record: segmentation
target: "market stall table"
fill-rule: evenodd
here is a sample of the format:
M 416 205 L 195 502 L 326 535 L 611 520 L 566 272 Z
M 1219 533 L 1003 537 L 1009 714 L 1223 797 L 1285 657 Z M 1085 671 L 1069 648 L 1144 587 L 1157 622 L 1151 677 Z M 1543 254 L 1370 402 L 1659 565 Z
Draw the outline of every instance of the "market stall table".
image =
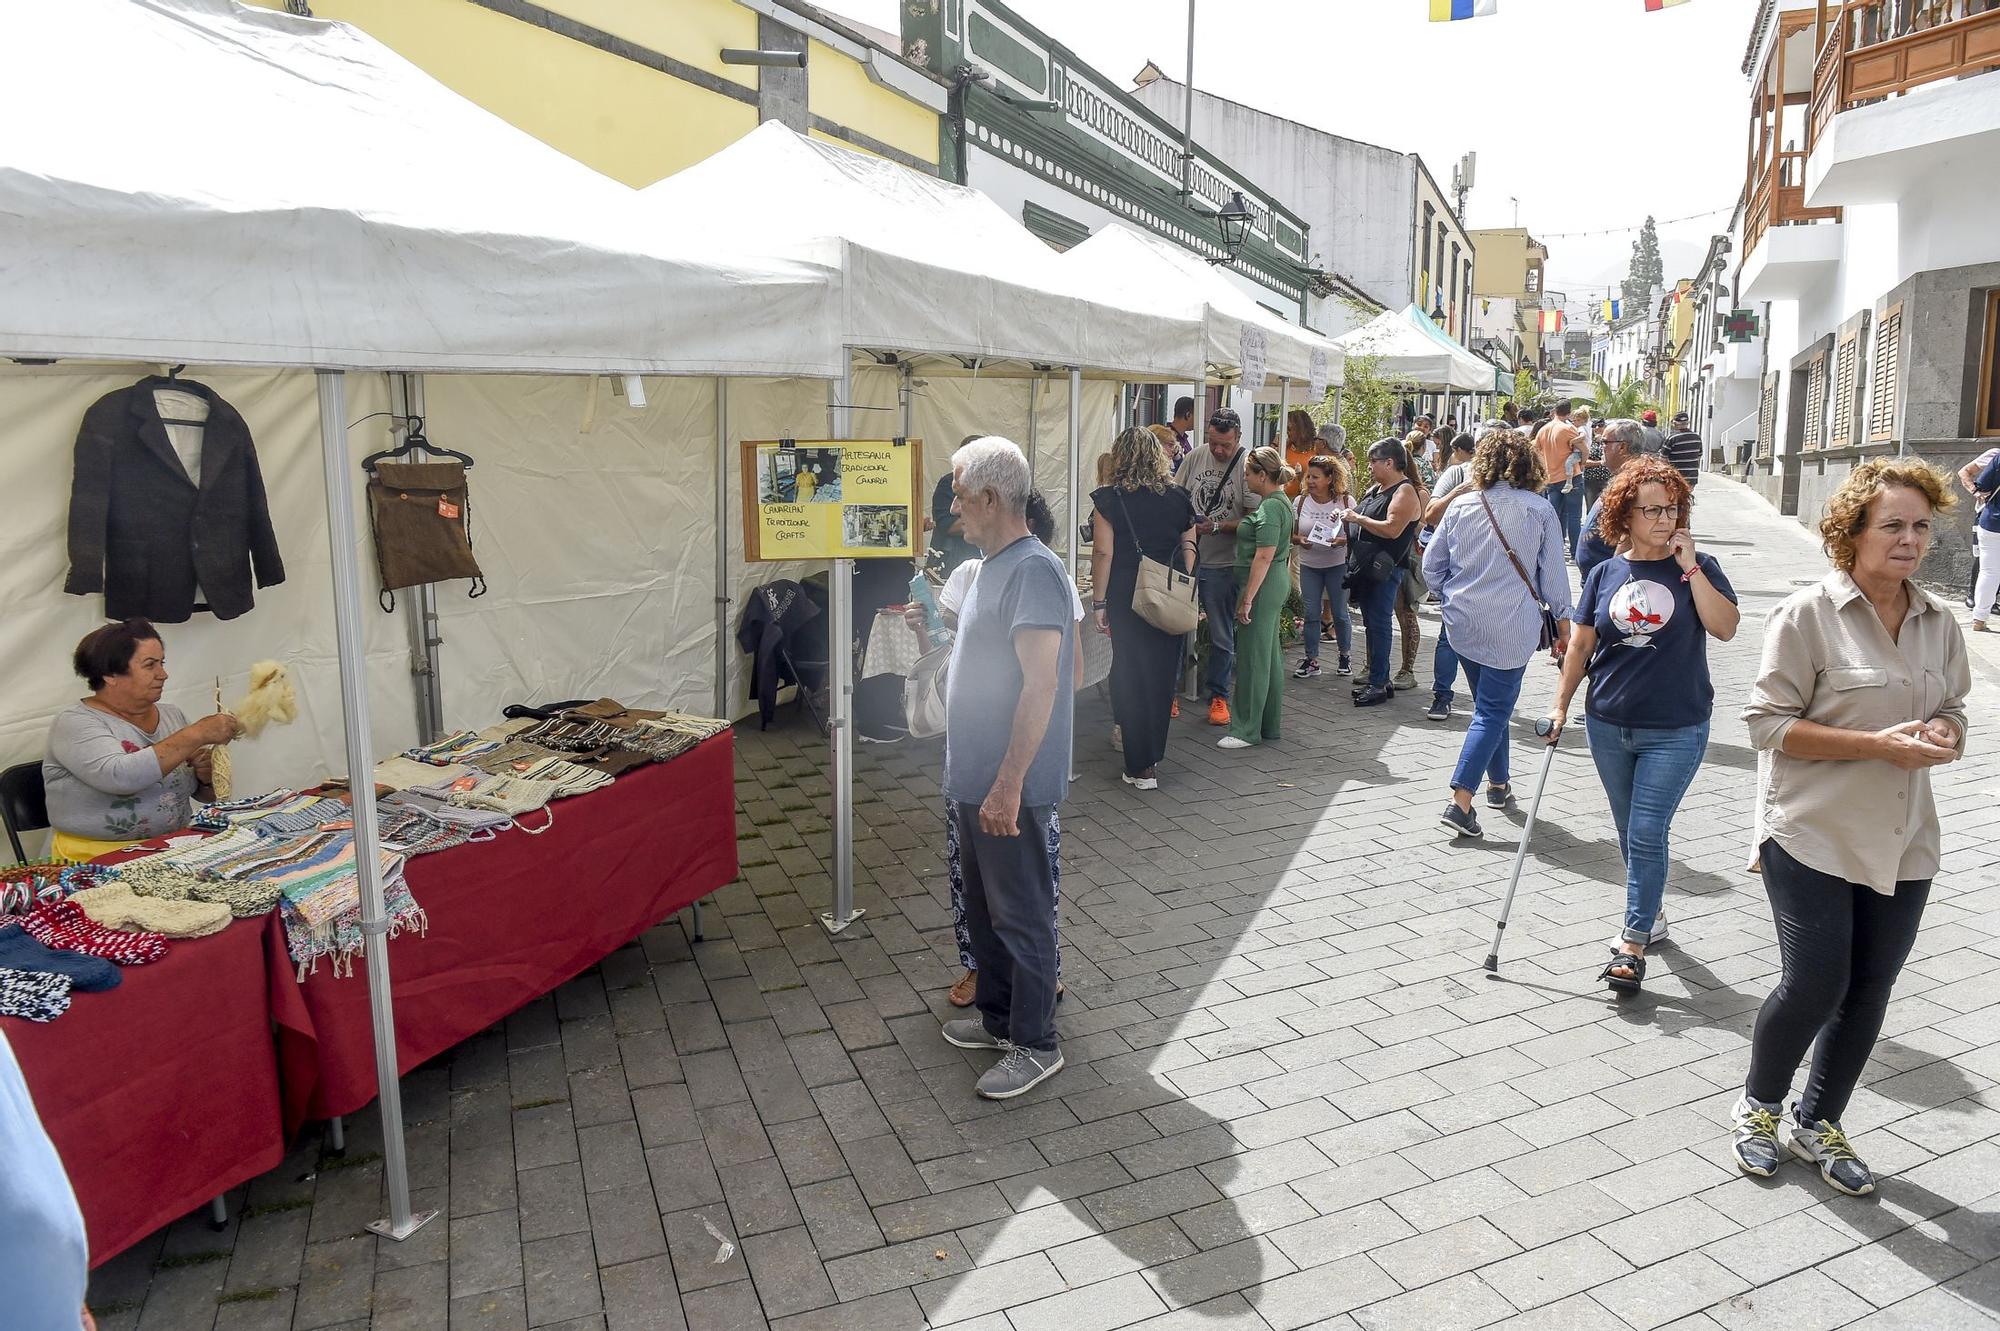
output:
M 85 1219 L 93 1265 L 100 1265 L 134 1243 L 238 1185 L 278 1165 L 285 1145 L 261 920 L 239 921 L 209 937 L 174 941 L 161 961 L 123 969 L 123 983 L 111 991 L 74 995 L 69 1012 L 46 1024 L 0 1017 L 0 1027 L 16 1054 L 44 1125 L 61 1157 Z
M 727 730 L 672 761 L 634 768 L 607 789 L 555 802 L 550 830 L 533 836 L 520 830 L 408 861 L 405 882 L 428 919 L 427 933 L 400 935 L 389 943 L 399 1067 L 404 1074 L 552 990 L 737 875 L 733 734 Z M 367 984 L 359 975 L 337 979 L 326 966 L 300 981 L 286 952 L 282 922 L 273 914 L 263 935 L 279 1034 L 286 1131 L 307 1120 L 350 1114 L 375 1098 L 377 1091 Z M 544 815 L 537 811 L 523 820 L 539 828 Z

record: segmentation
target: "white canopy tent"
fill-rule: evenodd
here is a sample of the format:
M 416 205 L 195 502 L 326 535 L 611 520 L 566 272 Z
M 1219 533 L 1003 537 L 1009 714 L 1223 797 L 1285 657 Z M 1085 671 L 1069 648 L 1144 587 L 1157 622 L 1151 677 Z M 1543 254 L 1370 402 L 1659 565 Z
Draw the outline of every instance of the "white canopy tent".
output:
M 1502 390 L 1499 371 L 1492 363 L 1456 343 L 1414 304 L 1397 311 L 1386 311 L 1368 323 L 1333 340 L 1349 358 L 1368 357 L 1375 359 L 1375 373 L 1385 380 L 1427 390 L 1490 393 Z
M 1271 312 L 1194 254 L 1162 238 L 1114 222 L 1060 257 L 1061 266 L 1075 277 L 1093 279 L 1125 301 L 1150 308 L 1160 307 L 1201 323 L 1203 368 L 1211 381 L 1241 375 L 1246 354 L 1246 334 L 1264 339 L 1267 373 L 1290 383 L 1308 384 L 1317 376 L 1330 385 L 1340 385 L 1345 354 L 1333 341 Z
M 0 115 L 37 129 L 0 145 L 0 356 L 67 363 L 1 379 L 0 390 L 40 403 L 39 428 L 75 419 L 104 380 L 73 360 L 279 367 L 279 375 L 222 371 L 238 392 L 283 397 L 284 409 L 246 399 L 245 417 L 290 431 L 266 442 L 296 465 L 266 469 L 277 507 L 296 514 L 310 410 L 298 391 L 309 370 L 315 395 L 332 605 L 308 604 L 291 584 L 275 590 L 267 617 L 176 629 L 177 660 L 232 651 L 241 665 L 271 650 L 272 618 L 281 606 L 309 718 L 327 657 L 337 659 L 345 771 L 371 771 L 375 750 L 366 663 L 345 370 L 504 371 L 522 374 L 834 375 L 847 361 L 828 319 L 828 275 L 807 262 L 748 258 L 700 238 L 659 238 L 626 191 L 470 105 L 367 36 L 341 26 L 216 0 L 0 0 L 0 19 L 16 57 L 0 87 Z M 355 826 L 390 1209 L 376 1231 L 402 1239 L 427 1219 L 410 1215 L 371 782 L 354 782 Z M 97 606 L 62 597 L 59 561 L 40 556 L 5 568 L 13 627 L 0 640 L 13 680 L 49 671 L 47 626 L 93 617 Z M 60 550 L 65 438 L 28 449 L 17 431 L 6 474 L 20 527 L 39 535 L 37 551 Z M 205 133 L 177 135 L 170 151 L 136 127 L 158 123 L 164 111 Z M 707 488 L 707 449 L 688 454 L 674 482 Z M 714 382 L 715 431 L 723 431 L 720 379 Z M 370 407 L 378 397 L 373 375 L 361 382 Z M 291 556 L 299 533 L 279 532 Z

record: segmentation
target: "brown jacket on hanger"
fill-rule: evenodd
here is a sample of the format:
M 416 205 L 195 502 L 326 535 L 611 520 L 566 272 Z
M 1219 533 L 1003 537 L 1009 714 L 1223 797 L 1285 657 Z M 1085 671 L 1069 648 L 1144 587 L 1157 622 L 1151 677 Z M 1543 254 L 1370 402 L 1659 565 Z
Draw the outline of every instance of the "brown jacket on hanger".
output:
M 284 572 L 253 442 L 241 415 L 205 384 L 154 376 L 104 396 L 87 410 L 77 439 L 68 532 L 70 568 L 64 591 L 75 594 L 105 593 L 105 612 L 110 619 L 141 617 L 164 623 L 186 622 L 196 607 L 197 591 L 218 619 L 232 619 L 253 608 L 252 572 L 259 588 L 283 582 Z M 201 451 L 199 484 L 192 480 L 167 435 L 152 395 L 163 388 L 202 396 L 209 404 Z

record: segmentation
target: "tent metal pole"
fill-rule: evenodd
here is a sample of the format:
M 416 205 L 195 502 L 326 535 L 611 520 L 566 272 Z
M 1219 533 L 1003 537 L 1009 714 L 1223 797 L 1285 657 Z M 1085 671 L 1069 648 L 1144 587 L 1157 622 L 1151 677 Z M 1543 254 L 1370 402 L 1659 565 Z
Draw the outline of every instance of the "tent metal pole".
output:
M 415 683 L 419 733 L 424 743 L 434 742 L 444 731 L 441 691 L 441 664 L 438 649 L 441 645 L 435 585 L 425 582 L 415 587 L 409 604 L 411 641 L 411 670 Z M 427 414 L 425 388 L 422 375 L 404 373 L 401 378 L 404 417 L 423 417 Z M 406 420 L 399 428 L 407 438 L 410 423 Z M 417 460 L 428 458 L 428 451 L 423 451 Z
M 344 373 L 336 369 L 316 372 L 345 745 L 350 781 L 355 862 L 360 892 L 363 943 L 371 1009 L 389 1215 L 366 1226 L 372 1232 L 401 1242 L 436 1215 L 435 1210 L 412 1215 L 387 944 L 388 931 L 379 859 L 365 657 L 361 625 L 360 578 L 356 548 L 353 488 L 346 442 L 347 416 Z
M 851 557 L 832 560 L 830 584 L 829 693 L 834 810 L 831 855 L 834 907 L 819 917 L 830 934 L 838 935 L 863 914 L 854 907 L 853 858 L 853 583 L 856 563 Z M 840 375 L 829 383 L 829 435 L 834 440 L 851 439 L 853 375 L 851 352 L 844 357 Z
M 1068 487 L 1067 510 L 1068 534 L 1066 542 L 1068 572 L 1072 586 L 1076 584 L 1079 550 L 1080 520 L 1078 503 L 1081 490 L 1082 459 L 1080 430 L 1081 422 L 1080 390 L 1082 381 L 1080 368 L 1073 367 L 1068 370 L 1069 392 L 1068 415 Z
M 718 375 L 713 382 L 716 397 L 715 578 L 714 594 L 716 621 L 714 699 L 714 716 L 727 720 L 730 716 L 728 693 L 729 627 L 732 605 L 729 563 L 729 484 L 730 454 L 727 409 L 728 380 Z
M 1291 382 L 1288 378 L 1280 376 L 1280 411 L 1276 445 L 1282 454 L 1289 441 L 1289 433 L 1288 417 L 1290 409 L 1290 394 Z

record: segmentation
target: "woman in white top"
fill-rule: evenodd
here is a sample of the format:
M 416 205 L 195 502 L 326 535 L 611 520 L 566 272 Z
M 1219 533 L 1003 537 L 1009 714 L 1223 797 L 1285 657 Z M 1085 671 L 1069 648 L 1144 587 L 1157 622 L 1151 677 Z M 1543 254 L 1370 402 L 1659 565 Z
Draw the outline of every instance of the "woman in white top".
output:
M 1320 675 L 1319 649 L 1322 631 L 1322 606 L 1329 602 L 1333 608 L 1333 624 L 1338 646 L 1338 674 L 1351 675 L 1352 622 L 1345 586 L 1348 540 L 1344 515 L 1352 505 L 1347 469 L 1340 457 L 1321 453 L 1306 460 L 1304 490 L 1295 502 L 1296 523 L 1293 540 L 1298 549 L 1298 574 L 1304 624 L 1304 656 L 1294 676 L 1303 680 Z

